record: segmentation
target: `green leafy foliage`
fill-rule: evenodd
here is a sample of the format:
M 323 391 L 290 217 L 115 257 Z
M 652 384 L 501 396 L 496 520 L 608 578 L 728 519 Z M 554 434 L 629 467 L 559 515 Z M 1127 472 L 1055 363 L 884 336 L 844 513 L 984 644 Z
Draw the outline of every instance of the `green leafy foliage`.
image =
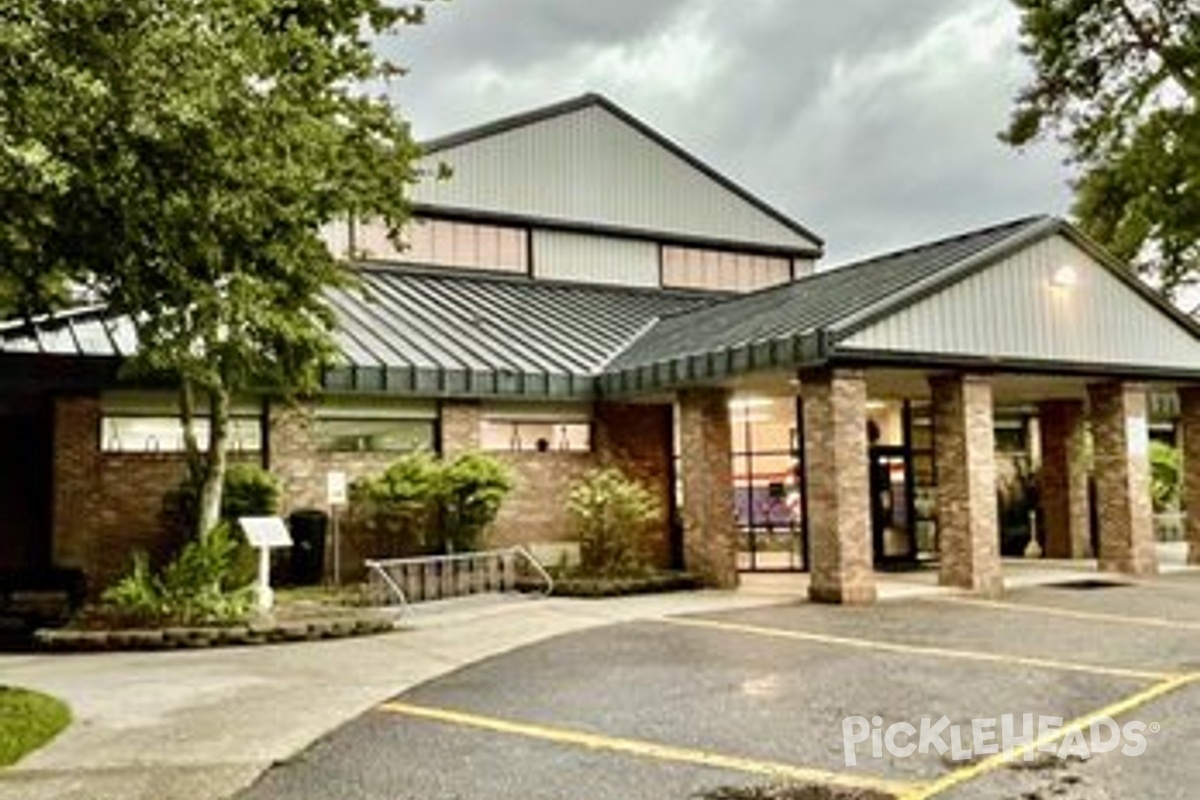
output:
M 590 471 L 572 487 L 568 500 L 568 508 L 574 522 L 580 545 L 580 569 L 585 573 L 607 577 L 635 575 L 645 571 L 646 561 L 643 544 L 648 526 L 662 518 L 662 510 L 659 502 L 642 484 L 625 476 L 619 469 L 610 467 Z
M 375 217 L 395 229 L 408 217 L 407 187 L 416 180 L 417 146 L 381 89 L 401 73 L 372 44 L 423 18 L 421 4 L 395 4 L 380 0 L 127 0 L 82 0 L 66 3 L 13 0 L 0 13 L 0 208 L 0 265 L 5 303 L 30 314 L 53 306 L 62 286 L 78 287 L 136 325 L 140 348 L 132 370 L 181 381 L 181 415 L 193 391 L 210 402 L 212 435 L 206 453 L 189 453 L 201 485 L 195 533 L 202 535 L 218 521 L 227 447 L 229 397 L 240 390 L 267 391 L 290 396 L 315 390 L 334 351 L 326 289 L 349 281 L 319 236 L 322 225 L 351 216 Z
M 255 464 L 241 463 L 229 466 L 225 476 L 221 508 L 222 519 L 232 522 L 243 516 L 272 516 L 278 513 L 281 490 L 278 479 L 270 472 Z
M 1180 450 L 1156 439 L 1150 446 L 1151 482 L 1152 503 L 1155 513 L 1179 511 L 1181 504 L 1182 474 L 1182 462 Z
M 1124 259 L 1135 262 L 1170 291 L 1200 281 L 1200 101 L 1200 7 L 1192 0 L 1161 0 L 1152 4 L 1125 0 L 1013 0 L 1022 13 L 1022 49 L 1034 65 L 1035 77 L 1021 92 L 1004 139 L 1019 147 L 1050 131 L 1067 143 L 1077 172 L 1075 212 L 1085 231 Z
M 229 523 L 221 523 L 203 538 L 188 542 L 176 557 L 157 574 L 152 570 L 144 553 L 135 553 L 131 571 L 103 593 L 101 613 L 115 624 L 140 626 L 232 624 L 246 619 L 252 607 L 253 592 L 238 566 L 239 538 Z
M 393 545 L 397 553 L 407 555 L 425 552 L 428 541 L 432 541 L 437 525 L 438 480 L 441 467 L 437 459 L 427 452 L 419 451 L 401 457 L 378 476 L 355 481 L 350 492 L 350 524 L 362 526 L 370 531 L 382 533 Z
M 421 450 L 401 457 L 379 476 L 356 481 L 351 489 L 351 522 L 390 536 L 400 552 L 406 554 L 428 553 L 435 554 L 469 551 L 479 547 L 486 529 L 494 520 L 513 485 L 508 469 L 498 460 L 483 453 L 467 452 L 447 462 Z
M 438 493 L 441 519 L 439 548 L 449 552 L 460 552 L 474 549 L 479 545 L 485 530 L 495 519 L 505 498 L 514 486 L 507 467 L 496 459 L 479 452 L 467 452 L 442 465 L 438 482 Z

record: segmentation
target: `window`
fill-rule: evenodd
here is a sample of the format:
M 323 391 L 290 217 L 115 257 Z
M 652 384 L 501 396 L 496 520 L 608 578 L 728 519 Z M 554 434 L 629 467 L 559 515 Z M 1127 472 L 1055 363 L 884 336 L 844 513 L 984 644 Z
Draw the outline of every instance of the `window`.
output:
M 590 452 L 592 447 L 590 409 L 571 406 L 544 408 L 533 408 L 517 406 L 485 409 L 480 431 L 481 449 L 493 451 L 534 452 Z
M 181 453 L 185 451 L 183 426 L 180 420 L 177 397 L 174 393 L 121 390 L 104 393 L 101 397 L 100 446 L 103 453 Z M 247 398 L 235 398 L 230 407 L 229 452 L 260 452 L 263 446 L 260 402 Z M 208 447 L 210 432 L 207 404 L 198 398 L 194 424 L 198 447 Z
M 791 263 L 788 258 L 746 253 L 673 246 L 662 246 L 662 283 L 664 287 L 746 292 L 791 281 Z
M 591 424 L 574 422 L 521 422 L 484 420 L 481 432 L 481 445 L 484 450 L 499 451 L 534 452 L 564 451 L 569 452 L 589 452 L 591 448 Z
M 435 444 L 435 423 L 431 420 L 329 419 L 318 419 L 315 426 L 314 437 L 317 449 L 326 452 L 409 452 L 422 449 L 433 451 Z
M 430 218 L 414 217 L 402 234 L 406 247 L 399 251 L 389 239 L 385 226 L 380 222 L 359 222 L 354 233 L 354 246 L 359 253 L 370 259 L 393 260 L 419 264 L 520 273 L 525 274 L 528 268 L 527 232 L 525 228 Z
M 183 426 L 178 416 L 145 416 L 104 414 L 101 424 L 101 448 L 103 452 L 120 453 L 180 453 L 185 451 Z M 262 448 L 262 434 L 260 420 L 256 417 L 234 417 L 230 419 L 229 452 L 259 452 Z M 198 446 L 202 449 L 209 447 L 210 425 L 208 418 L 197 418 L 194 423 Z
M 325 452 L 368 452 L 401 453 L 423 449 L 432 451 L 436 448 L 437 420 L 437 406 L 430 402 L 374 402 L 363 400 L 346 400 L 330 399 L 315 410 L 313 436 L 316 449 Z

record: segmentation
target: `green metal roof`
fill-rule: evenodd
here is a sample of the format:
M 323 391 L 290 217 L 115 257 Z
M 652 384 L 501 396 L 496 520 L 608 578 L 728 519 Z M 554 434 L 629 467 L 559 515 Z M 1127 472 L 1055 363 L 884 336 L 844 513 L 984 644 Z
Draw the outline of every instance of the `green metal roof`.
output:
M 363 289 L 332 292 L 330 300 L 339 320 L 338 343 L 350 365 L 331 371 L 326 380 L 330 389 L 452 395 L 497 396 L 592 397 L 597 376 L 616 355 L 658 318 L 714 303 L 715 295 L 561 282 L 438 269 L 418 270 L 403 267 L 365 266 L 361 271 Z
M 864 327 L 913 304 L 1035 242 L 1058 233 L 1069 237 L 1195 335 L 1198 327 L 1066 223 L 1050 217 L 1030 217 L 880 256 L 748 295 L 737 296 L 537 280 L 528 277 L 371 263 L 360 266 L 361 288 L 333 290 L 328 298 L 338 318 L 337 340 L 344 362 L 325 375 L 330 391 L 435 396 L 573 399 L 637 394 L 717 381 L 754 371 L 795 369 L 839 359 L 838 342 Z M 11 354 L 121 358 L 134 352 L 137 344 L 128 320 L 106 318 L 102 309 L 84 309 L 25 325 L 0 323 L 0 356 Z

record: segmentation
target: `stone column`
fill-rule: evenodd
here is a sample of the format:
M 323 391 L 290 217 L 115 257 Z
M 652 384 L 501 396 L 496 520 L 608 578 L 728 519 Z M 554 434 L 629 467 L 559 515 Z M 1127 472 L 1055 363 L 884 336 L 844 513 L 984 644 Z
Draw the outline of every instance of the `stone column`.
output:
M 678 399 L 680 445 L 680 477 L 682 488 L 682 514 L 684 530 L 684 559 L 686 569 L 697 574 L 708 584 L 723 587 L 737 586 L 737 540 L 734 508 L 731 445 L 731 430 L 727 391 L 715 389 L 690 389 L 679 392 Z
M 937 477 L 937 505 L 940 558 L 939 584 L 972 590 L 993 597 L 1003 592 L 1003 578 L 999 554 L 992 386 L 988 377 L 965 375 L 946 375 L 931 380 L 935 438 L 935 466 Z
M 480 445 L 480 428 L 482 417 L 480 404 L 472 401 L 443 401 L 440 406 L 440 444 L 441 454 L 448 458 L 453 458 L 463 452 L 478 449 Z
M 1180 389 L 1181 413 L 1183 488 L 1183 501 L 1186 514 L 1186 535 L 1188 543 L 1188 563 L 1192 565 L 1200 565 L 1200 385 Z
M 1071 559 L 1091 557 L 1085 415 L 1083 401 L 1057 400 L 1038 404 L 1041 447 L 1040 499 L 1043 512 L 1042 524 L 1045 536 L 1045 554 L 1047 558 Z
M 1152 574 L 1157 572 L 1157 555 L 1154 537 L 1150 489 L 1147 399 L 1145 386 L 1117 382 L 1089 385 L 1099 528 L 1099 570 L 1132 574 Z
M 802 373 L 801 388 L 803 394 L 804 462 L 808 499 L 807 503 L 810 562 L 810 600 L 821 602 L 861 605 L 875 602 L 876 590 L 873 568 L 867 451 L 866 383 L 862 371 L 834 369 Z

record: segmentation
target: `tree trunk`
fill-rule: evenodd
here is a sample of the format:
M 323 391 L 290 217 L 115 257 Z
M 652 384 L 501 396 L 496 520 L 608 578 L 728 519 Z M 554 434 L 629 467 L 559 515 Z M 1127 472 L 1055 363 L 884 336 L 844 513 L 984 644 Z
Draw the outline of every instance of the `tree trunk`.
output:
M 204 468 L 204 464 L 198 441 L 195 424 L 195 408 L 194 387 L 190 379 L 184 377 L 180 379 L 179 394 L 179 402 L 180 416 L 183 432 L 183 438 L 188 474 L 188 479 L 193 487 L 198 487 L 201 482 Z
M 203 479 L 200 487 L 197 518 L 197 536 L 203 538 L 219 523 L 224 481 L 227 467 L 227 450 L 229 434 L 230 399 L 228 389 L 221 387 L 209 390 L 210 414 L 210 433 Z

